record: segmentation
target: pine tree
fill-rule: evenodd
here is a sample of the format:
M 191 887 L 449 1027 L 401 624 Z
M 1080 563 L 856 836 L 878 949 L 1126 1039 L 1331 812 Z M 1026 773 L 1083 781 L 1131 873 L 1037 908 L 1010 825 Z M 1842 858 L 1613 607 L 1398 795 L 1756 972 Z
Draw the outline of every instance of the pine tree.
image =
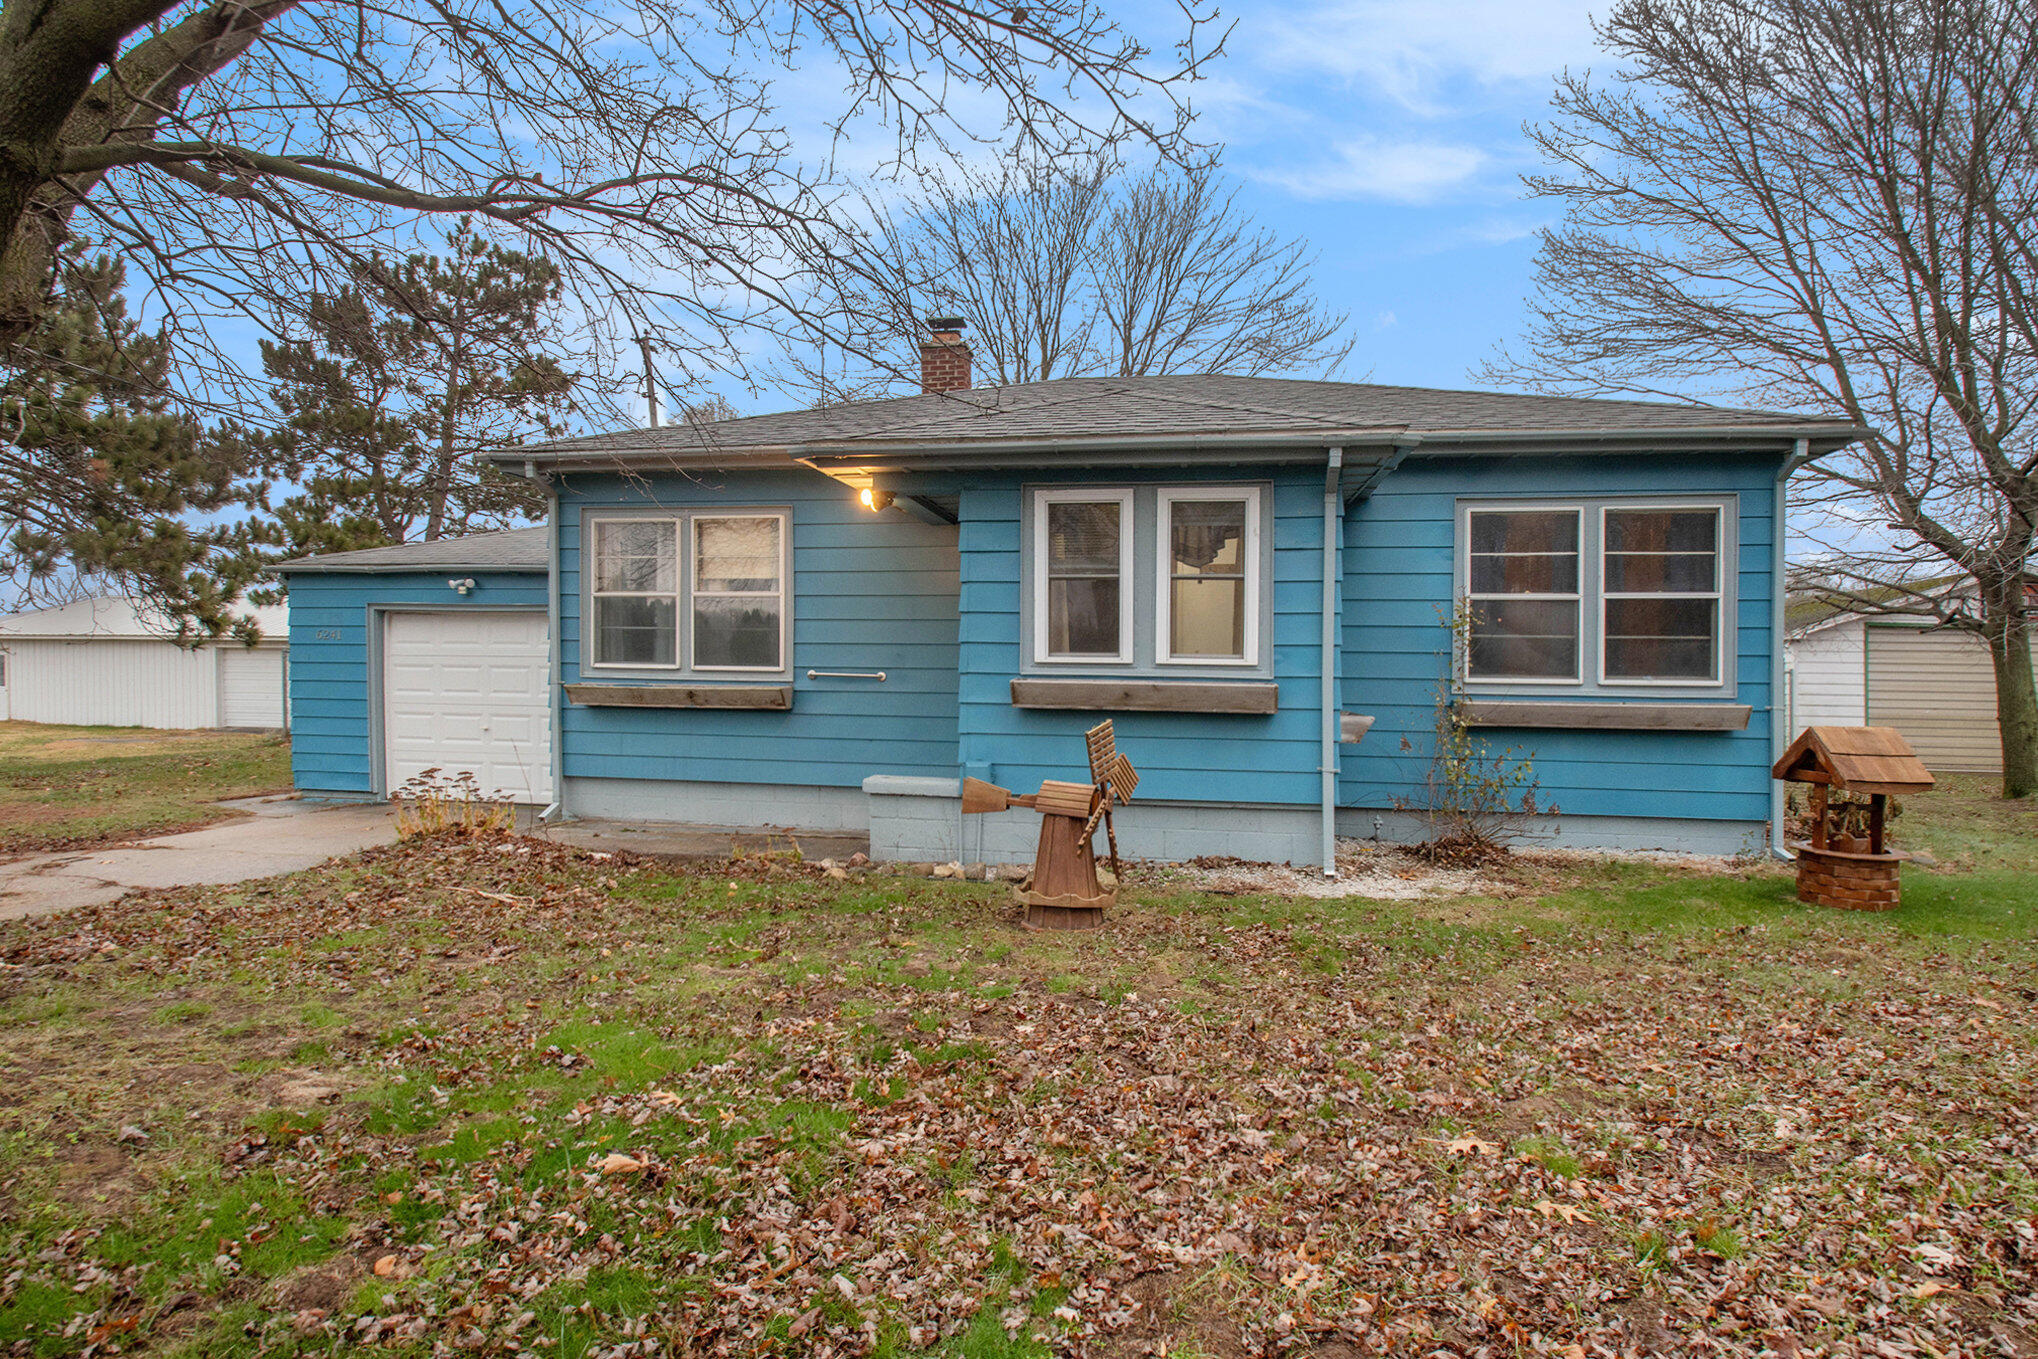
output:
M 169 348 L 162 333 L 148 331 L 128 312 L 123 295 L 124 269 L 120 261 L 72 247 L 64 257 L 58 293 L 27 335 L 0 358 L 0 571 L 23 603 L 60 595 L 80 576 L 104 577 L 147 601 L 185 628 L 208 635 L 243 629 L 233 602 L 256 568 L 248 525 L 231 516 L 260 497 L 240 449 L 209 437 L 171 388 Z
M 285 421 L 272 431 L 241 432 L 259 465 L 286 490 L 273 506 L 276 535 L 290 555 L 425 540 L 511 526 L 540 513 L 544 501 L 531 486 L 480 465 L 474 454 L 564 433 L 575 378 L 543 350 L 559 340 L 560 274 L 549 262 L 486 242 L 463 220 L 449 235 L 445 257 L 415 253 L 399 261 L 373 256 L 344 291 L 310 300 L 302 329 L 285 340 L 263 343 L 263 363 Z

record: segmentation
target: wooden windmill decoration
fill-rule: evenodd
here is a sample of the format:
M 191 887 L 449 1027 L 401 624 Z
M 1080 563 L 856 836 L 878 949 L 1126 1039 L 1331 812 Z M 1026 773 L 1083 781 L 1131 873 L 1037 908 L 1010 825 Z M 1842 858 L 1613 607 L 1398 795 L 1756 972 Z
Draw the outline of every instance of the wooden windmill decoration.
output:
M 1098 879 L 1093 839 L 1100 822 L 1104 826 L 1114 880 L 1121 871 L 1112 815 L 1112 805 L 1129 803 L 1139 777 L 1130 762 L 1116 751 L 1112 724 L 1108 719 L 1085 733 L 1091 776 L 1089 784 L 1047 779 L 1036 794 L 1021 795 L 976 778 L 964 779 L 962 811 L 969 814 L 999 812 L 1018 805 L 1041 812 L 1042 823 L 1032 878 L 1018 893 L 1028 927 L 1071 930 L 1101 927 L 1105 908 L 1116 903 L 1116 890 L 1105 891 Z

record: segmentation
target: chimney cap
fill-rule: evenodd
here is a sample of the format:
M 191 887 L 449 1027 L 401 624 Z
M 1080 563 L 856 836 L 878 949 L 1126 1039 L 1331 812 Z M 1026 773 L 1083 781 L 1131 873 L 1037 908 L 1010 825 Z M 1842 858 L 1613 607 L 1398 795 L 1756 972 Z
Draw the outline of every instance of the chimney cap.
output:
M 966 319 L 955 317 L 926 318 L 925 323 L 932 332 L 960 332 L 966 325 Z

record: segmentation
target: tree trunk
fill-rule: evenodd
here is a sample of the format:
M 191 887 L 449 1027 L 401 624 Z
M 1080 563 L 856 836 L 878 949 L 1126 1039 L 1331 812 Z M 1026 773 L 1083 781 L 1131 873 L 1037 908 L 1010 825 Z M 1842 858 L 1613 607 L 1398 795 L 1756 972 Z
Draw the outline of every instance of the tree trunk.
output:
M 1982 618 L 1994 668 L 2003 770 L 2003 796 L 2020 799 L 2038 793 L 2038 684 L 2034 684 L 2030 630 L 2024 595 L 2024 584 L 2020 574 L 2001 586 L 1985 583 L 1980 593 Z

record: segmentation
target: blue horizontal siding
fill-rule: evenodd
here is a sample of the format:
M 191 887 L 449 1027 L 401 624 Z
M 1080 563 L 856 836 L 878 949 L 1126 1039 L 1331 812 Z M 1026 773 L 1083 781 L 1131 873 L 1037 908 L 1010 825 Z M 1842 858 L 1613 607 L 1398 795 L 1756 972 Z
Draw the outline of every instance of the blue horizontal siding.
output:
M 800 470 L 719 474 L 711 484 L 678 476 L 572 475 L 561 485 L 561 630 L 566 680 L 580 680 L 582 645 L 580 542 L 584 512 L 612 509 L 788 506 L 791 512 L 793 706 L 788 712 L 566 707 L 562 715 L 562 765 L 565 776 L 855 787 L 869 774 L 954 775 L 957 761 L 958 571 L 955 528 L 925 525 L 900 512 L 873 514 L 860 507 L 852 490 L 816 472 Z M 808 670 L 886 671 L 886 681 L 806 679 Z
M 1738 552 L 1734 685 L 1719 698 L 1753 707 L 1748 731 L 1723 733 L 1538 730 L 1479 732 L 1490 751 L 1513 749 L 1532 762 L 1542 802 L 1572 814 L 1739 820 L 1764 820 L 1769 810 L 1772 552 L 1775 535 L 1774 478 L 1779 461 L 1767 454 L 1698 457 L 1410 458 L 1349 514 L 1345 541 L 1342 708 L 1377 718 L 1360 744 L 1341 748 L 1340 802 L 1373 810 L 1418 800 L 1434 740 L 1435 693 L 1448 674 L 1456 504 L 1463 497 L 1731 494 L 1737 502 Z M 1523 688 L 1515 697 L 1560 698 L 1564 690 Z
M 542 572 L 462 572 L 475 578 L 478 586 L 466 597 L 448 589 L 446 571 L 394 574 L 289 574 L 290 634 L 289 682 L 292 720 L 292 765 L 295 786 L 306 791 L 368 793 L 373 791 L 375 753 L 371 749 L 368 619 L 372 606 L 423 605 L 452 612 L 479 606 L 546 608 L 546 575 Z

